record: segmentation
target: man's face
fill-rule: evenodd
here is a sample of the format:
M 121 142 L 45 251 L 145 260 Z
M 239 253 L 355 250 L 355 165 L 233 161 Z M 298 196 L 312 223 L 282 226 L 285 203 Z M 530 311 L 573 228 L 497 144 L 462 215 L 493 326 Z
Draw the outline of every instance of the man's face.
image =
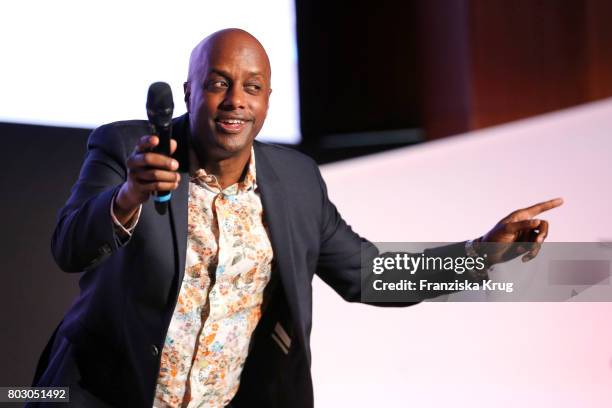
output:
M 190 61 L 198 68 L 190 70 L 190 78 L 185 87 L 185 99 L 190 117 L 190 124 L 193 141 L 198 147 L 205 149 L 208 156 L 220 159 L 233 156 L 250 151 L 253 141 L 263 125 L 267 113 L 270 91 L 270 71 L 268 59 L 261 46 L 252 39 L 239 34 L 230 34 L 217 39 L 211 39 L 197 61 Z

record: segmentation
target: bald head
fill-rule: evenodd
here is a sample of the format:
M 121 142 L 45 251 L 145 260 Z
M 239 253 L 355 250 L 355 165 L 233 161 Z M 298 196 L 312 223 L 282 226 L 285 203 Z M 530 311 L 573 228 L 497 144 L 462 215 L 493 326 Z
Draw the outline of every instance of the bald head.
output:
M 270 84 L 271 72 L 269 59 L 261 43 L 253 36 L 244 30 L 236 29 L 225 29 L 208 36 L 195 47 L 191 55 L 187 80 L 184 86 L 187 107 L 194 147 L 209 159 L 220 160 L 237 157 L 246 161 L 250 155 L 250 149 L 266 118 L 271 90 Z
M 220 53 L 249 53 L 256 57 L 261 63 L 261 68 L 262 72 L 269 80 L 271 76 L 271 71 L 269 59 L 267 54 L 261 43 L 251 34 L 244 30 L 235 28 L 228 28 L 216 32 L 208 36 L 195 46 L 191 53 L 189 65 L 187 81 L 200 80 L 205 74 L 210 59 L 214 57 L 218 57 Z

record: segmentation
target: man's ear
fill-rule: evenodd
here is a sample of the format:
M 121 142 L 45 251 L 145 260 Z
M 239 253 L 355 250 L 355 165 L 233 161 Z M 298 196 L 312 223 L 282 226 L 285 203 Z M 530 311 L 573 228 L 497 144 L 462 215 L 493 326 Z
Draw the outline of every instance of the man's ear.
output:
M 272 92 L 272 88 L 271 87 L 268 91 L 268 93 L 266 103 L 267 106 L 266 113 L 269 108 L 269 99 Z
M 189 104 L 190 96 L 190 88 L 189 81 L 188 83 L 187 81 L 183 83 L 184 97 L 185 105 L 186 103 L 187 112 L 190 112 L 190 102 Z

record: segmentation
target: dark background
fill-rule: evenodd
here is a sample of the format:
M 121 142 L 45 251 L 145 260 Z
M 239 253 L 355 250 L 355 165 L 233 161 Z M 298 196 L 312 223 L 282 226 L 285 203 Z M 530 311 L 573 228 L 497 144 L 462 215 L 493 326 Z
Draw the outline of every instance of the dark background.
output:
M 302 132 L 303 142 L 297 147 L 322 163 L 440 138 L 612 96 L 612 2 L 605 0 L 485 0 L 340 1 L 296 0 Z M 77 275 L 63 274 L 52 261 L 49 247 L 56 214 L 68 196 L 70 187 L 77 177 L 90 130 L 0 123 L 0 134 L 9 171 L 0 173 L 3 198 L 0 203 L 3 217 L 2 272 L 5 278 L 2 294 L 2 321 L 4 328 L 0 345 L 0 386 L 24 386 L 30 383 L 39 353 L 77 292 Z

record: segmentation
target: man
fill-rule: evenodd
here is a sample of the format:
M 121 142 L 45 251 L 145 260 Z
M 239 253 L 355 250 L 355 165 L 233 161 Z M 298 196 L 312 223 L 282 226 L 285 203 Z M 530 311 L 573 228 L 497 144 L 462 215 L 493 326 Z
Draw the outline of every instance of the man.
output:
M 160 141 L 149 135 L 146 121 L 119 122 L 100 127 L 90 135 L 87 156 L 77 183 L 60 215 L 51 246 L 59 267 L 68 272 L 86 271 L 80 280 L 81 294 L 63 318 L 41 358 L 34 383 L 40 386 L 69 386 L 73 406 L 180 407 L 218 407 L 311 407 L 313 402 L 310 372 L 311 282 L 315 272 L 348 301 L 361 301 L 360 265 L 363 244 L 368 257 L 378 254 L 373 246 L 352 231 L 329 200 L 317 166 L 312 160 L 294 151 L 253 141 L 265 121 L 270 93 L 270 63 L 262 46 L 253 36 L 239 29 L 219 31 L 203 40 L 192 52 L 184 91 L 188 114 L 175 120 L 172 159 L 149 151 Z M 480 239 L 425 251 L 431 255 L 466 256 L 466 250 L 476 251 L 480 242 L 544 241 L 548 231 L 547 221 L 532 219 L 539 213 L 562 204 L 559 198 L 510 214 Z M 167 215 L 158 215 L 149 199 L 153 191 L 174 191 Z M 491 253 L 491 264 L 522 252 Z M 536 256 L 536 247 L 524 256 Z

